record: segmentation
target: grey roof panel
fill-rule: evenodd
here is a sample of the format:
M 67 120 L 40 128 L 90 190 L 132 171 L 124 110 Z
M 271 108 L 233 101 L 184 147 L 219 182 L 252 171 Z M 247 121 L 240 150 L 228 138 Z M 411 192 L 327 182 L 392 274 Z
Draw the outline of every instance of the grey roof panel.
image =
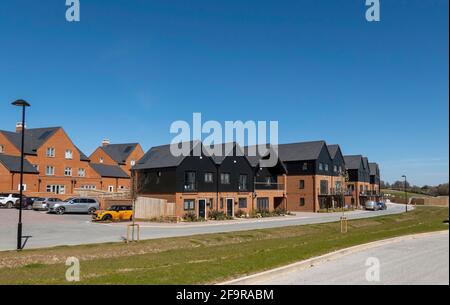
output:
M 284 162 L 294 161 L 298 161 L 315 160 L 319 158 L 321 152 L 324 145 L 326 145 L 325 141 L 314 141 L 310 142 L 304 142 L 288 144 L 282 144 L 278 146 L 279 153 L 280 159 Z
M 115 161 L 120 164 L 125 164 L 127 159 L 134 150 L 138 144 L 139 143 L 127 143 L 123 144 L 110 144 L 101 147 L 105 152 L 107 154 Z
M 340 146 L 336 144 L 334 145 L 327 145 L 327 147 L 330 153 L 331 158 L 333 159 L 335 158 L 338 151 L 339 151 L 340 147 Z
M 363 157 L 360 155 L 347 155 L 349 156 L 344 156 L 344 158 L 347 169 L 359 169 L 361 164 L 363 161 Z
M 379 169 L 379 167 L 377 163 L 371 162 L 370 164 L 369 162 L 370 174 L 371 175 L 377 175 L 377 173 Z
M 19 173 L 20 171 L 20 165 L 21 160 L 20 156 L 16 156 L 6 155 L 0 154 L 0 163 L 4 165 L 10 172 Z M 28 160 L 24 159 L 24 173 L 38 174 L 38 172 L 36 169 Z
M 91 168 L 95 170 L 100 176 L 104 177 L 119 178 L 129 178 L 129 175 L 122 170 L 119 166 L 115 165 L 110 165 L 100 164 L 90 163 Z

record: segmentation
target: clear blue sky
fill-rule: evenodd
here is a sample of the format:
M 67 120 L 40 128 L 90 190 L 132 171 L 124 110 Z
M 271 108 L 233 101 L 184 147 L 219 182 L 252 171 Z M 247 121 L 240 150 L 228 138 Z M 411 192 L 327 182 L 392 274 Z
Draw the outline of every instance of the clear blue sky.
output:
M 175 120 L 190 120 L 194 111 L 202 112 L 205 120 L 278 120 L 280 125 L 280 143 L 323 139 L 330 143 L 340 143 L 345 154 L 364 154 L 381 164 L 383 179 L 393 182 L 406 172 L 413 184 L 434 184 L 448 181 L 449 160 L 448 29 L 448 0 L 381 1 L 381 23 L 368 23 L 365 19 L 365 0 L 332 1 L 328 0 L 281 1 L 269 0 L 157 0 L 81 0 L 81 23 L 68 23 L 65 19 L 65 0 L 1 0 L 0 8 L 0 129 L 13 130 L 20 113 L 9 104 L 17 98 L 26 98 L 31 104 L 27 127 L 63 126 L 79 147 L 89 155 L 105 137 L 114 142 L 140 142 L 145 149 L 171 141 L 169 126 Z

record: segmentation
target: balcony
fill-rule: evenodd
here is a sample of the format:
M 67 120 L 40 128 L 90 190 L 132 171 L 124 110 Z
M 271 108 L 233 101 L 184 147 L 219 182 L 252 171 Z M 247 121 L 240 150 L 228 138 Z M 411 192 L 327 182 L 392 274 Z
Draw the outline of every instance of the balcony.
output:
M 194 183 L 185 183 L 184 186 L 184 191 L 187 192 L 196 192 L 197 190 L 196 184 Z
M 254 185 L 255 190 L 269 190 L 284 191 L 285 189 L 285 188 L 284 184 L 268 182 L 255 182 Z
M 324 190 L 321 190 L 320 187 L 317 191 L 320 197 L 321 196 L 343 196 L 341 195 L 347 196 L 351 196 L 353 195 L 353 191 L 350 189 L 346 189 L 332 188 Z

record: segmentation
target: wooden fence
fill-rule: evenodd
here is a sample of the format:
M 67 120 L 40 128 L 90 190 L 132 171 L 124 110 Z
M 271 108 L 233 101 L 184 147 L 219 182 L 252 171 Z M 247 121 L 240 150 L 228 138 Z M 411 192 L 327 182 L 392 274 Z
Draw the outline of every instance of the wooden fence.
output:
M 175 217 L 176 212 L 175 209 L 175 203 L 167 202 L 167 200 L 151 198 L 143 197 L 139 197 L 136 199 L 135 210 L 135 218 L 141 220 L 150 220 L 164 218 L 170 218 Z

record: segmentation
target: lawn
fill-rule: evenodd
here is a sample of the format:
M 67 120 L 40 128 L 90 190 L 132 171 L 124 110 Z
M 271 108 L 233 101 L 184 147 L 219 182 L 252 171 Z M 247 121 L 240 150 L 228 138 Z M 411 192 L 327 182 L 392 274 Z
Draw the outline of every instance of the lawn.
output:
M 396 197 L 404 198 L 405 194 L 405 191 L 386 189 L 382 189 L 381 192 L 385 194 L 389 194 Z M 432 196 L 424 194 L 409 192 L 407 192 L 407 194 L 409 198 L 414 197 L 430 197 Z
M 74 255 L 81 260 L 81 284 L 201 284 L 216 283 L 229 279 L 274 268 L 347 247 L 396 236 L 442 230 L 448 230 L 448 225 L 442 222 L 448 219 L 448 208 L 430 207 L 418 207 L 415 211 L 404 214 L 349 221 L 349 234 L 339 234 L 340 223 L 331 223 L 239 232 L 213 234 L 153 240 L 128 245 L 120 243 L 115 243 L 33 250 L 27 250 L 20 253 L 14 252 L 0 252 L 0 284 L 65 284 L 66 258 Z

